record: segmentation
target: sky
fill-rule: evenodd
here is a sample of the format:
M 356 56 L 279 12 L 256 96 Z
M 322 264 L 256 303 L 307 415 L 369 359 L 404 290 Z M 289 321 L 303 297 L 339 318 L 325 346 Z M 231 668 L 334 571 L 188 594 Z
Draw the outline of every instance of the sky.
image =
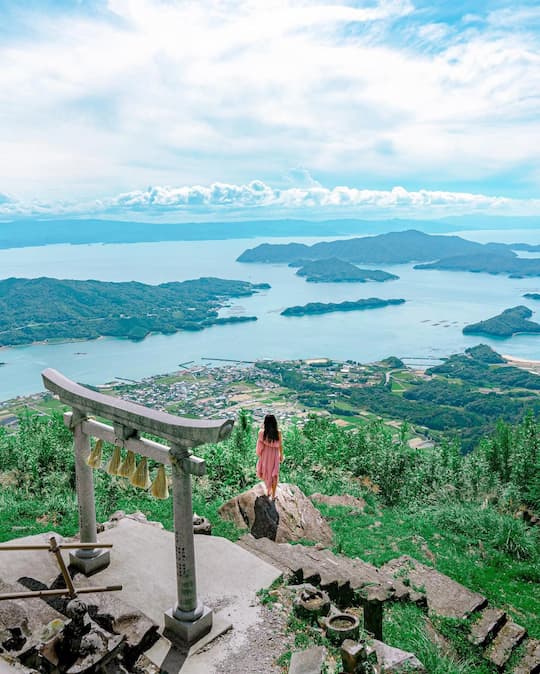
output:
M 0 218 L 84 216 L 191 221 L 198 219 L 386 217 L 432 217 L 478 213 L 497 215 L 540 215 L 540 2 L 536 0 L 365 0 L 0 0 Z

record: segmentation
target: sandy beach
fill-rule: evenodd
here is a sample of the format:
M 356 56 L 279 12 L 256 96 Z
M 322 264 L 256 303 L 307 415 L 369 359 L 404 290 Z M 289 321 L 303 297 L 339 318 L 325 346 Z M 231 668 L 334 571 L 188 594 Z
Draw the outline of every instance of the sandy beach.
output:
M 533 360 L 520 358 L 505 354 L 501 354 L 508 364 L 513 366 L 522 368 L 537 374 L 540 374 L 540 360 Z

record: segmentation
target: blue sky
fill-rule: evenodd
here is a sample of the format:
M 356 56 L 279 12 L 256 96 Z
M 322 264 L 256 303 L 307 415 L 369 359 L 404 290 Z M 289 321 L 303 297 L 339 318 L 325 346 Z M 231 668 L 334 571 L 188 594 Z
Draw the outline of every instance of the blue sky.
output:
M 293 217 L 430 217 L 468 213 L 540 215 L 540 3 L 532 0 L 512 3 L 501 0 L 450 1 L 404 0 L 79 0 L 0 0 L 0 217 L 72 214 L 186 220 L 198 218 Z

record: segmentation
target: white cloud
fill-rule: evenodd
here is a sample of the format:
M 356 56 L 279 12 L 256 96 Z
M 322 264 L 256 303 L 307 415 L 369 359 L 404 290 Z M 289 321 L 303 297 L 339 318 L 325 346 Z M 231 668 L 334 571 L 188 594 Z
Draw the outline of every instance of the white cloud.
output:
M 11 200 L 0 202 L 0 215 L 6 218 L 20 216 L 87 216 L 91 215 L 128 218 L 137 217 L 178 221 L 214 217 L 229 219 L 244 215 L 264 218 L 288 215 L 308 214 L 315 217 L 323 217 L 335 214 L 344 217 L 367 215 L 378 217 L 393 217 L 407 215 L 420 218 L 473 213 L 485 213 L 495 215 L 540 215 L 540 199 L 511 199 L 506 197 L 460 192 L 423 190 L 410 191 L 398 185 L 390 190 L 374 190 L 343 186 L 327 188 L 314 181 L 311 185 L 282 189 L 271 186 L 260 180 L 254 180 L 240 185 L 217 182 L 207 186 L 198 185 L 176 187 L 158 186 L 122 193 L 117 196 L 89 202 L 53 203 L 33 202 L 27 203 Z
M 97 194 L 123 192 L 149 184 L 208 184 L 223 178 L 240 186 L 256 175 L 271 184 L 291 185 L 284 175 L 291 166 L 307 167 L 333 184 L 362 182 L 367 178 L 380 186 L 400 183 L 477 186 L 503 174 L 507 183 L 515 170 L 520 176 L 509 188 L 537 195 L 540 145 L 531 140 L 540 137 L 540 37 L 527 28 L 533 10 L 493 12 L 479 21 L 448 29 L 442 21 L 424 19 L 409 0 L 380 0 L 362 4 L 351 0 L 108 0 L 109 13 L 48 15 L 44 11 L 27 15 L 32 37 L 16 36 L 0 46 L 0 158 L 0 186 L 29 200 L 91 200 Z

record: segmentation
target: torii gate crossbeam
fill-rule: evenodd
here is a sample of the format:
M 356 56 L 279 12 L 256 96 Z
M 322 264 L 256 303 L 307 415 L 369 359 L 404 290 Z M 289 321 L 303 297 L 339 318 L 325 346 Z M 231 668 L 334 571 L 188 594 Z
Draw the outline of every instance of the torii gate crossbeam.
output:
M 171 464 L 177 580 L 177 600 L 174 606 L 165 613 L 165 633 L 172 638 L 176 637 L 185 643 L 193 643 L 210 631 L 212 624 L 212 612 L 199 601 L 197 594 L 194 550 L 191 475 L 203 475 L 205 471 L 204 461 L 189 454 L 189 449 L 207 443 L 225 440 L 233 429 L 233 420 L 198 420 L 179 417 L 94 391 L 72 381 L 54 369 L 46 369 L 41 373 L 45 388 L 57 395 L 60 401 L 73 409 L 64 415 L 65 424 L 73 431 L 80 535 L 81 544 L 97 543 L 97 528 L 94 491 L 93 472 L 86 462 L 90 452 L 90 438 L 94 436 L 165 464 Z M 70 555 L 70 562 L 88 576 L 109 565 L 109 551 L 85 547 Z M 170 442 L 170 447 L 140 437 L 140 433 L 150 433 Z M 90 414 L 112 422 L 112 426 L 92 419 Z

